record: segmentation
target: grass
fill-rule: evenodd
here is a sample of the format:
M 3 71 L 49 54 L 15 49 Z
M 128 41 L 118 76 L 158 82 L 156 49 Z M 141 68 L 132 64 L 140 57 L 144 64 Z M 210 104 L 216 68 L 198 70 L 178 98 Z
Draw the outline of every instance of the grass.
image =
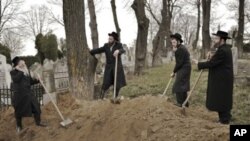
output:
M 152 68 L 146 70 L 144 75 L 140 76 L 128 76 L 127 82 L 127 86 L 123 88 L 122 89 L 120 93 L 120 94 L 124 96 L 133 98 L 138 96 L 150 94 L 151 95 L 157 95 L 162 94 L 170 78 L 170 75 L 173 69 L 174 65 L 173 63 L 171 64 L 165 65 L 160 67 Z M 232 112 L 233 118 L 232 124 L 250 124 L 250 88 L 246 87 L 235 87 L 234 90 L 234 103 Z M 194 91 L 194 92 L 190 100 L 191 104 L 197 106 L 205 106 L 205 102 L 207 85 L 207 71 L 204 71 L 200 80 Z M 193 66 L 193 70 L 191 76 L 191 87 L 192 87 L 198 76 L 199 72 L 196 67 L 197 66 Z M 175 98 L 173 94 L 172 93 L 172 86 L 173 82 L 172 82 L 166 94 L 170 99 L 170 101 L 174 102 Z

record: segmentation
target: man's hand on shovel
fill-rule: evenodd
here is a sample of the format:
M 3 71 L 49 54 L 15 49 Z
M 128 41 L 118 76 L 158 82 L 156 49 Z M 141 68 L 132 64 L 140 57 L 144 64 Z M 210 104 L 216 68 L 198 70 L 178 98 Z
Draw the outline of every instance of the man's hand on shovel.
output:
M 119 50 L 115 50 L 113 54 L 114 57 L 117 57 L 119 54 Z

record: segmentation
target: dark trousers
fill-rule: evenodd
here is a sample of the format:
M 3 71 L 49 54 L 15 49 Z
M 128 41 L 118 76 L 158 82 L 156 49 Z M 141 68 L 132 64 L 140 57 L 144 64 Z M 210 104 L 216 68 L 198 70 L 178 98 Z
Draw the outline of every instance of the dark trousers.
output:
M 222 124 L 229 124 L 231 119 L 231 111 L 230 110 L 228 111 L 218 112 L 219 120 Z
M 41 121 L 41 117 L 39 112 L 38 114 L 35 109 L 33 104 L 31 104 L 32 108 L 32 112 L 34 117 L 34 119 L 36 123 L 36 125 L 39 125 Z M 19 116 L 15 115 L 16 120 L 16 124 L 17 126 L 22 128 L 23 127 L 22 124 L 22 116 Z
M 177 104 L 182 105 L 186 99 L 187 97 L 187 92 L 177 92 L 176 95 Z M 188 101 L 187 104 L 184 106 L 188 107 L 189 105 Z

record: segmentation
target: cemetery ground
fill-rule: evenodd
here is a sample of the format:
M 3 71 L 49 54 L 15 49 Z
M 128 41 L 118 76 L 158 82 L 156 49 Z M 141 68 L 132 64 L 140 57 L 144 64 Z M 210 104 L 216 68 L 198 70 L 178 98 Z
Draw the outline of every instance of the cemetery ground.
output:
M 34 125 L 33 118 L 28 118 L 24 119 L 24 125 L 26 128 L 23 132 L 17 135 L 15 131 L 15 122 L 12 108 L 0 113 L 0 141 L 89 141 L 146 141 L 189 140 L 209 141 L 214 140 L 224 141 L 229 140 L 229 125 L 222 125 L 217 122 L 218 118 L 217 113 L 207 111 L 205 107 L 205 103 L 207 79 L 207 71 L 204 72 L 190 100 L 190 106 L 187 110 L 187 116 L 180 114 L 181 108 L 174 106 L 175 99 L 171 92 L 171 87 L 167 92 L 165 97 L 158 96 L 163 93 L 165 87 L 170 77 L 171 72 L 173 69 L 173 64 L 156 68 L 152 68 L 145 71 L 144 75 L 140 77 L 127 75 L 128 85 L 121 90 L 121 95 L 125 97 L 120 105 L 112 105 L 109 100 L 81 101 L 73 99 L 70 94 L 63 94 L 59 95 L 58 103 L 59 107 L 65 115 L 75 122 L 67 128 L 63 128 L 59 126 L 60 119 L 51 103 L 42 107 L 42 119 L 48 123 L 48 127 L 44 128 L 39 128 Z M 235 86 L 234 91 L 234 107 L 232 112 L 233 118 L 232 124 L 250 124 L 250 107 L 249 103 L 250 97 L 250 87 Z M 193 66 L 191 87 L 198 75 L 198 71 Z M 109 95 L 111 98 L 112 89 Z

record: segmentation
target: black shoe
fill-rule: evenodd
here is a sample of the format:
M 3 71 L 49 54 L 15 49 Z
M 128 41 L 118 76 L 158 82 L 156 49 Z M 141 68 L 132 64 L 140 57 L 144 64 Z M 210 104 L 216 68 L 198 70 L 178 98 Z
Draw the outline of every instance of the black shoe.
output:
M 230 123 L 230 121 L 228 120 L 224 120 L 226 121 L 219 120 L 219 123 L 226 125 L 229 125 Z

